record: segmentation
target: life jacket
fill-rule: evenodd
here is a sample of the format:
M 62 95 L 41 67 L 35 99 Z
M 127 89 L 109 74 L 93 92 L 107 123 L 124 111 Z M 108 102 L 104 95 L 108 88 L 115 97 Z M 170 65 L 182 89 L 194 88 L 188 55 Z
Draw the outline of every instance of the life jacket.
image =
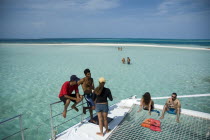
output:
M 141 125 L 143 127 L 150 128 L 150 130 L 157 131 L 161 132 L 159 131 L 161 131 L 160 125 L 161 127 L 161 122 L 158 120 L 154 120 L 156 119 L 148 118 L 150 119 L 145 119 Z

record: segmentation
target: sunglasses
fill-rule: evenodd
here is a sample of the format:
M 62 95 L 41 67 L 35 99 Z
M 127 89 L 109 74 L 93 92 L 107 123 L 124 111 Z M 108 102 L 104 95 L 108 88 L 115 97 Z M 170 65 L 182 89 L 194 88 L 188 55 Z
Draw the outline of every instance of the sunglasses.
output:
M 172 98 L 176 98 L 176 96 L 171 96 Z

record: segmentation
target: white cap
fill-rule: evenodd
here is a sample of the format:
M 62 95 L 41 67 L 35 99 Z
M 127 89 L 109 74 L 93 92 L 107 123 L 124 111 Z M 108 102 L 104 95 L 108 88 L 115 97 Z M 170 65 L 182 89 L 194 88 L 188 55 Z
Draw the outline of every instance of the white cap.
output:
M 106 82 L 105 78 L 104 77 L 100 77 L 102 78 L 99 78 L 99 82 L 102 83 L 102 82 Z

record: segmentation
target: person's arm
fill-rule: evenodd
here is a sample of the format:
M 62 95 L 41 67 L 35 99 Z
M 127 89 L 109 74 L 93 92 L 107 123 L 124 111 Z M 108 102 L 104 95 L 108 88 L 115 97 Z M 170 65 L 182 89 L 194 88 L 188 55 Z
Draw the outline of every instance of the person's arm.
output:
M 92 86 L 93 88 L 91 89 L 95 89 L 94 82 L 93 80 Z
M 150 116 L 151 114 L 151 106 L 153 102 L 152 99 L 149 104 L 149 111 L 148 112 Z
M 168 99 L 167 100 L 165 104 L 168 108 L 170 102 L 170 98 Z
M 106 89 L 108 90 L 108 97 L 110 101 L 113 101 L 113 99 L 110 89 Z
M 69 99 L 77 101 L 75 100 L 78 98 L 72 97 L 66 94 L 65 96 L 64 94 L 64 97 Z
M 95 104 L 96 104 L 96 94 L 94 92 L 92 98 Z
M 94 85 L 94 80 L 92 78 L 92 93 L 93 93 L 95 88 Z
M 177 107 L 180 108 L 181 108 L 181 104 L 179 100 L 178 101 Z
M 139 113 L 142 109 L 143 105 L 143 99 L 141 99 L 140 103 L 140 107 L 138 111 Z
M 84 80 L 83 78 L 81 79 L 77 82 L 78 86 L 81 84 L 83 84 Z
M 77 100 L 81 97 L 80 96 L 78 86 L 76 86 L 74 90 L 75 90 L 75 92 Z

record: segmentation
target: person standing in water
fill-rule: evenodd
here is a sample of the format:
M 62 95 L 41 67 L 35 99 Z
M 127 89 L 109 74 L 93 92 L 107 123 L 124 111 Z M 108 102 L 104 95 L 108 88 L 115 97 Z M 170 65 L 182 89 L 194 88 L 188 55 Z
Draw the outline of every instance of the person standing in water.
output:
M 171 114 L 175 114 L 177 115 L 176 120 L 178 123 L 179 121 L 179 120 L 181 109 L 181 104 L 179 100 L 178 98 L 177 100 L 177 95 L 176 93 L 172 93 L 171 98 L 168 99 L 165 104 L 163 108 L 162 114 L 160 118 L 161 119 L 165 118 L 164 117 L 164 115 L 166 111 Z
M 93 119 L 93 110 L 95 109 L 95 105 L 93 99 L 92 100 L 93 93 L 92 95 L 92 90 L 94 90 L 94 82 L 92 77 L 91 79 L 91 74 L 89 69 L 85 69 L 84 71 L 85 77 L 83 78 L 79 81 L 78 80 L 78 85 L 82 84 L 82 86 L 84 93 L 84 98 L 86 99 L 87 103 L 87 107 L 83 107 L 83 113 L 86 114 L 86 110 L 89 109 L 90 115 L 90 119 L 91 117 L 90 121 L 94 123 L 96 122 Z
M 125 58 L 122 58 L 122 63 L 125 64 Z
M 127 57 L 127 64 L 130 64 L 130 60 L 131 61 L 129 57 Z
M 107 117 L 108 113 L 108 103 L 107 99 L 108 97 L 111 102 L 113 100 L 111 92 L 109 88 L 104 87 L 106 80 L 102 77 L 100 78 L 99 79 L 99 85 L 94 91 L 95 94 L 93 94 L 93 100 L 95 101 L 96 105 L 96 111 L 98 116 L 100 132 L 95 133 L 100 136 L 104 136 L 103 130 L 103 126 L 105 127 L 106 131 L 106 133 L 110 132 L 112 130 L 108 129 L 108 121 Z

